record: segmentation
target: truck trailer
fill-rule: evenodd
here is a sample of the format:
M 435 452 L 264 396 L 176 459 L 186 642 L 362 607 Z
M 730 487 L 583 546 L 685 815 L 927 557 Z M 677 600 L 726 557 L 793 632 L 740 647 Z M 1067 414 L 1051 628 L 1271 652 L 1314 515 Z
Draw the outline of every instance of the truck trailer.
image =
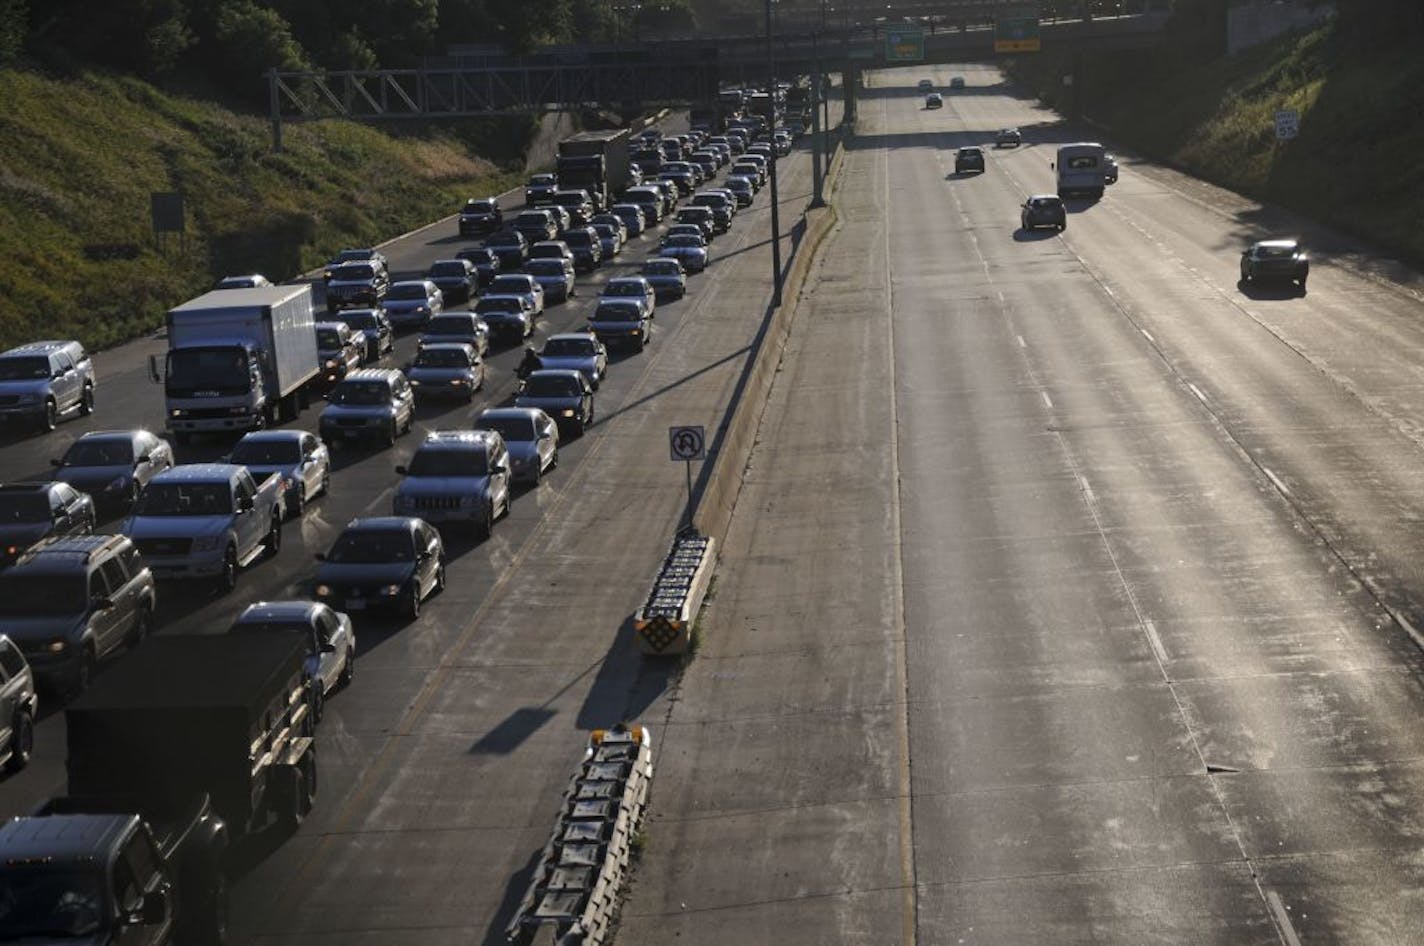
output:
M 626 128 L 606 131 L 589 131 L 576 134 L 559 142 L 556 169 L 560 188 L 582 188 L 592 196 L 597 213 L 605 212 L 629 185 L 630 171 L 630 133 Z
M 164 384 L 166 426 L 180 444 L 199 432 L 244 432 L 273 425 L 296 414 L 308 397 L 320 374 L 310 285 L 211 291 L 172 310 L 167 315 L 168 351 L 161 367 L 156 356 L 149 361 L 151 378 Z

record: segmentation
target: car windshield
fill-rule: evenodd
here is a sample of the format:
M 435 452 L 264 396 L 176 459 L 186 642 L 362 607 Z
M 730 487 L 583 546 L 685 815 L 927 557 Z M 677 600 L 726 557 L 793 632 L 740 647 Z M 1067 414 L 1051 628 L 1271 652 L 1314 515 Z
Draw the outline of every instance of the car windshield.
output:
M 0 493 L 0 524 L 49 522 L 52 516 L 48 496 L 44 492 Z
M 424 301 L 428 298 L 427 289 L 419 284 L 397 284 L 388 291 L 388 299 L 409 301 L 413 300 Z
M 680 234 L 668 237 L 665 242 L 666 247 L 681 248 L 701 248 L 702 242 L 700 238 L 691 234 L 685 235 Z
M 240 441 L 230 454 L 231 462 L 244 465 L 263 465 L 296 464 L 302 460 L 302 453 L 299 442 L 295 440 L 255 440 L 253 441 Z
M 573 356 L 590 356 L 595 352 L 593 339 L 551 338 L 545 344 L 540 354 L 544 356 L 568 357 Z
M 612 225 L 604 223 L 593 224 L 596 233 L 602 238 L 606 238 L 611 239 L 616 237 L 617 231 Z
M 487 471 L 485 452 L 481 449 L 457 449 L 440 448 L 432 450 L 428 449 L 416 451 L 408 466 L 407 475 L 414 477 L 456 477 L 485 475 Z
M 655 261 L 649 261 L 644 263 L 642 271 L 645 276 L 675 276 L 680 275 L 680 269 L 676 262 L 670 260 L 665 262 Z
M 486 200 L 474 200 L 468 202 L 466 206 L 466 212 L 477 213 L 485 213 L 492 212 L 494 208 L 493 202 Z
M 590 318 L 595 321 L 638 321 L 641 316 L 641 307 L 635 303 L 606 303 L 599 306 Z
M 556 179 L 553 175 L 547 174 L 533 175 L 529 180 L 530 185 L 544 185 L 553 184 Z
M 344 344 L 343 340 L 337 330 L 324 328 L 318 329 L 316 334 L 318 349 L 330 351 L 341 348 Z
M 262 620 L 244 620 L 238 622 L 230 629 L 230 633 L 249 634 L 271 634 L 275 633 L 300 636 L 310 640 L 313 636 L 313 629 L 310 624 L 300 621 Z
M 511 293 L 518 294 L 530 292 L 528 277 L 520 275 L 506 275 L 504 276 L 496 276 L 490 285 L 489 292 L 494 293 Z
M 510 296 L 502 297 L 485 297 L 478 302 L 475 311 L 480 314 L 507 312 L 520 312 L 522 307 L 519 299 Z M 531 271 L 538 271 L 532 269 L 532 262 L 530 263 Z M 562 273 L 562 266 L 557 270 Z
M 166 516 L 205 516 L 226 515 L 232 512 L 230 487 L 224 483 L 152 482 L 144 490 L 135 509 L 135 515 Z
M 472 364 L 468 353 L 459 349 L 427 349 L 419 350 L 414 362 L 414 366 L 430 368 L 468 368 Z
M 592 238 L 587 230 L 578 230 L 568 232 L 563 235 L 563 240 L 572 247 L 586 247 L 590 242 Z
M 51 373 L 49 359 L 41 357 L 12 357 L 8 358 L 0 358 L 0 380 L 17 380 L 49 378 Z
M 963 157 L 978 157 L 981 155 L 981 151 L 976 148 L 963 148 L 959 150 L 959 155 Z
M 1092 170 L 1099 167 L 1099 158 L 1094 155 L 1085 155 L 1081 156 L 1075 156 L 1067 158 L 1063 163 L 1066 168 L 1072 170 Z
M 537 259 L 529 261 L 525 268 L 526 272 L 532 275 L 561 276 L 565 274 L 564 263 L 558 259 Z
M 577 207 L 587 202 L 585 198 L 580 194 L 570 193 L 556 193 L 553 198 L 554 203 L 566 207 Z
M 360 264 L 356 265 L 344 265 L 336 269 L 333 273 L 333 280 L 344 281 L 362 281 L 374 278 L 374 268 L 368 264 Z
M 332 390 L 329 399 L 332 403 L 346 405 L 383 405 L 390 402 L 390 386 L 382 381 L 343 381 Z
M 520 226 L 547 227 L 549 222 L 549 218 L 547 214 L 543 212 L 523 212 L 516 219 L 516 224 Z
M 484 264 L 489 264 L 495 257 L 492 251 L 485 249 L 463 250 L 459 255 L 460 258 L 469 260 L 477 266 Z
M 1296 248 L 1293 246 L 1278 246 L 1265 245 L 1256 247 L 1256 254 L 1258 258 L 1267 259 L 1277 259 L 1288 258 L 1294 255 Z
M 450 316 L 452 317 L 438 317 L 429 322 L 423 334 L 427 336 L 447 336 L 470 337 L 474 332 L 469 317 Z
M 110 438 L 79 439 L 66 453 L 63 459 L 64 466 L 97 466 L 128 465 L 134 461 L 133 443 L 127 438 L 120 439 Z
M 0 941 L 23 940 L 49 941 L 64 938 L 88 937 L 99 931 L 108 914 L 105 899 L 103 875 L 96 869 L 82 870 L 70 868 L 9 863 L 0 874 Z
M 386 530 L 361 529 L 343 532 L 326 556 L 329 562 L 344 564 L 374 564 L 394 562 L 408 562 L 414 560 L 414 546 L 411 534 L 403 530 Z
M 501 434 L 505 441 L 529 441 L 534 440 L 537 434 L 535 424 L 531 418 L 523 416 L 511 417 L 483 417 L 476 420 L 474 429 L 495 431 Z
M 615 279 L 608 282 L 603 291 L 604 296 L 625 296 L 640 297 L 646 295 L 646 290 L 642 283 L 624 279 Z
M 487 245 L 494 246 L 515 246 L 520 244 L 522 238 L 517 232 L 505 232 L 496 234 L 490 237 L 485 241 Z
M 467 276 L 468 272 L 463 263 L 458 261 L 438 261 L 431 266 L 430 275 L 441 277 L 451 276 L 463 278 Z
M 559 374 L 547 375 L 542 375 L 536 372 L 525 383 L 523 393 L 536 397 L 557 397 L 576 396 L 582 394 L 582 389 L 577 378 Z

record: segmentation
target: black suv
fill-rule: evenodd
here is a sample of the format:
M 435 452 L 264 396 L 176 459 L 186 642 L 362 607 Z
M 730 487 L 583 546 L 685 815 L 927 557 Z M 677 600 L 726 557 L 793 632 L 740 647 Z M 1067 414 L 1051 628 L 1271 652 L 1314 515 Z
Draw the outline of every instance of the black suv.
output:
M 503 224 L 503 212 L 496 197 L 478 199 L 470 199 L 461 210 L 459 216 L 459 234 L 463 236 L 492 232 L 501 228 Z
M 99 663 L 141 643 L 150 631 L 156 608 L 156 591 L 153 576 L 133 542 L 125 535 L 92 535 L 48 538 L 20 557 L 14 566 L 0 574 L 0 619 L 29 661 L 38 681 L 63 691 L 78 692 L 87 688 Z
M 342 264 L 329 271 L 325 289 L 326 307 L 329 313 L 347 307 L 378 308 L 388 293 L 391 283 L 387 270 L 370 260 Z
M 388 273 L 388 262 L 383 253 L 373 248 L 352 248 L 342 250 L 331 260 L 326 265 L 324 271 L 324 281 L 329 281 L 335 269 L 348 263 L 361 262 L 369 262 L 380 269 Z
M 65 482 L 16 483 L 0 486 L 0 566 L 12 563 L 30 547 L 45 537 L 87 534 L 93 531 L 96 517 L 94 503 L 89 495 L 78 491 Z
M 530 207 L 549 202 L 557 188 L 557 175 L 547 173 L 532 175 L 525 186 L 525 203 Z
M 962 174 L 972 171 L 985 172 L 985 161 L 982 149 L 977 147 L 963 147 L 958 149 L 955 159 L 955 175 Z

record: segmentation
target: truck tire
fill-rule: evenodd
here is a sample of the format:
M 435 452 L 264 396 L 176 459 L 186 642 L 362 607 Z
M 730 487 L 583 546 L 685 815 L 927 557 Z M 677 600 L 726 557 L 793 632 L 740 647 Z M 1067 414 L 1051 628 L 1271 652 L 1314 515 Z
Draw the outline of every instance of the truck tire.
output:
M 86 384 L 83 389 L 79 405 L 79 411 L 82 416 L 89 416 L 93 414 L 95 405 L 95 400 L 94 389 L 92 385 Z
M 56 428 L 58 419 L 58 411 L 56 403 L 53 399 L 48 399 L 45 404 L 43 413 L 40 418 L 39 422 L 41 431 L 46 432 L 52 431 Z
M 152 614 L 148 607 L 140 607 L 135 617 L 134 625 L 128 643 L 130 650 L 137 650 L 148 637 L 152 624 Z
M 317 775 L 315 755 L 315 746 L 306 751 L 291 772 L 290 783 L 284 808 L 280 815 L 285 826 L 291 830 L 296 830 L 313 808 L 317 789 Z
M 12 733 L 9 758 L 4 766 L 9 773 L 18 772 L 27 766 L 32 756 L 34 744 L 34 720 L 28 709 L 20 709 L 16 713 L 12 722 Z

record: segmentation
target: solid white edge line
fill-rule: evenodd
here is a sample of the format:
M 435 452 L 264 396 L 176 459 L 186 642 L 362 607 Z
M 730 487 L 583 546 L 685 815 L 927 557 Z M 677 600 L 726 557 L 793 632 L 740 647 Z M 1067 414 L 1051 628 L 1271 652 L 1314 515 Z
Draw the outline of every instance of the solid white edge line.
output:
M 1289 946 L 1300 946 L 1300 941 L 1281 898 L 1275 890 L 1268 890 L 1266 894 L 1268 906 L 1276 920 L 1279 929 Z
M 1261 468 L 1279 491 L 1288 496 L 1292 495 L 1290 490 L 1278 476 L 1269 468 L 1262 466 Z
M 1050 410 L 1054 409 L 1054 404 L 1047 392 L 1041 390 L 1040 395 L 1046 406 Z

